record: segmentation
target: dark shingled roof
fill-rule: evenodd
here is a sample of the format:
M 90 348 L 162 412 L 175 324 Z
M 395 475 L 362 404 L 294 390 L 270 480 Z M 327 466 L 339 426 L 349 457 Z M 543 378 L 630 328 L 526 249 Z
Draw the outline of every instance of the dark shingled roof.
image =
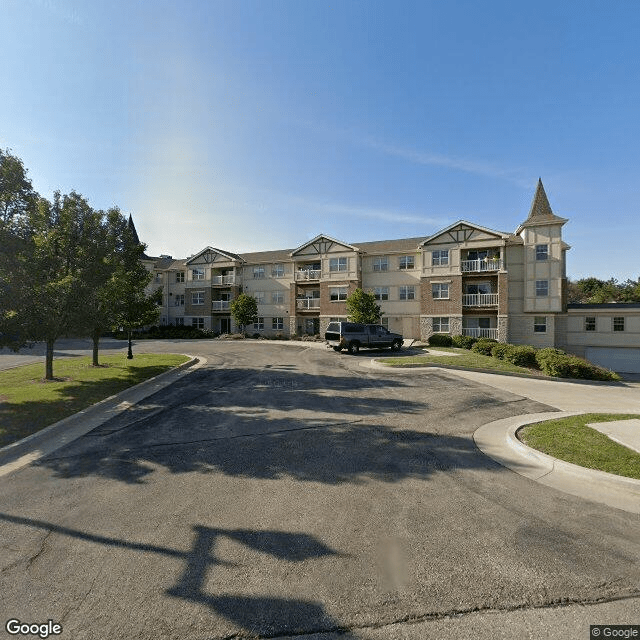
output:
M 542 183 L 541 179 L 539 179 L 534 197 L 532 203 L 528 218 L 523 224 L 523 226 L 532 222 L 562 222 L 566 220 L 555 215 L 552 210 Z

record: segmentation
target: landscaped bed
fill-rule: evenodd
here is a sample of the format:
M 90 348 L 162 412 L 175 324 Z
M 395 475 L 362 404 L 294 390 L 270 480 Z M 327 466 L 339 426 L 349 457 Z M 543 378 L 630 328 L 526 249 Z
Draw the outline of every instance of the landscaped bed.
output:
M 41 363 L 22 366 L 0 372 L 0 446 L 4 446 L 38 431 L 43 428 L 123 390 L 186 362 L 190 358 L 180 354 L 139 354 L 129 361 L 123 354 L 100 357 L 101 367 L 92 367 L 90 357 L 74 357 L 55 359 L 54 364 L 54 381 L 43 381 L 44 367 Z
M 529 446 L 553 457 L 584 467 L 632 478 L 640 479 L 640 454 L 615 442 L 603 434 L 587 425 L 591 423 L 640 418 L 639 414 L 584 414 L 565 418 L 551 420 L 522 427 L 517 434 L 520 440 Z

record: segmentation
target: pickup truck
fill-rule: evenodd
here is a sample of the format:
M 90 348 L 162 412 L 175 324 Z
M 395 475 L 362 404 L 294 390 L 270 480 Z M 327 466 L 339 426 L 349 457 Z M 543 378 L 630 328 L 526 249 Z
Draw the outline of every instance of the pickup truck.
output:
M 357 354 L 360 348 L 380 348 L 389 347 L 395 351 L 401 350 L 403 342 L 403 336 L 399 334 L 390 332 L 381 325 L 346 322 L 330 322 L 325 333 L 325 340 L 329 346 L 338 352 L 346 348 L 351 355 Z

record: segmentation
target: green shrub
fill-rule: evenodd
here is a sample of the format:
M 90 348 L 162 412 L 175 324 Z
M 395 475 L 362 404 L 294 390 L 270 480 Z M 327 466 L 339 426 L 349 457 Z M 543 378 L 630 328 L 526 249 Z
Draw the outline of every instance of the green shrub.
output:
M 507 343 L 498 343 L 492 346 L 491 353 L 492 357 L 503 360 L 505 359 L 505 354 L 509 347 L 514 346 Z
M 508 345 L 508 347 L 504 352 L 504 360 L 518 366 L 524 367 L 537 368 L 538 365 L 536 361 L 536 350 L 534 347 L 527 345 Z
M 447 334 L 434 334 L 429 337 L 428 343 L 429 341 L 429 346 L 435 346 L 448 347 L 452 346 L 452 337 Z
M 451 337 L 452 341 L 452 346 L 460 348 L 471 349 L 475 342 L 477 342 L 477 338 L 469 336 L 459 335 L 455 335 Z
M 591 380 L 610 381 L 615 381 L 621 379 L 616 373 L 596 365 L 578 357 L 566 354 L 560 350 L 548 348 L 539 351 L 536 358 L 541 369 L 546 375 L 557 377 Z
M 488 356 L 492 356 L 492 350 L 498 342 L 492 339 L 487 339 L 481 338 L 475 342 L 471 348 L 473 352 Z

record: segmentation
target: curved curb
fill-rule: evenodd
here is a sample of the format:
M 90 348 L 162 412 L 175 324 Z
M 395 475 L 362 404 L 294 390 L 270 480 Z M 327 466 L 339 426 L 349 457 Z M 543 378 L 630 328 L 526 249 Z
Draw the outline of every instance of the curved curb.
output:
M 206 358 L 181 353 L 191 359 L 184 363 L 106 398 L 84 409 L 0 449 L 0 477 L 38 460 L 43 457 L 70 443 L 114 417 L 122 413 L 138 402 L 173 383 L 178 379 L 204 366 L 207 362 Z
M 474 442 L 480 451 L 500 464 L 519 474 L 544 485 L 581 498 L 597 502 L 633 513 L 640 514 L 640 480 L 620 476 L 597 470 L 590 469 L 557 459 L 529 447 L 519 440 L 516 435 L 517 430 L 523 426 L 547 420 L 568 417 L 586 412 L 553 412 L 522 415 L 495 421 L 482 426 L 473 433 Z

